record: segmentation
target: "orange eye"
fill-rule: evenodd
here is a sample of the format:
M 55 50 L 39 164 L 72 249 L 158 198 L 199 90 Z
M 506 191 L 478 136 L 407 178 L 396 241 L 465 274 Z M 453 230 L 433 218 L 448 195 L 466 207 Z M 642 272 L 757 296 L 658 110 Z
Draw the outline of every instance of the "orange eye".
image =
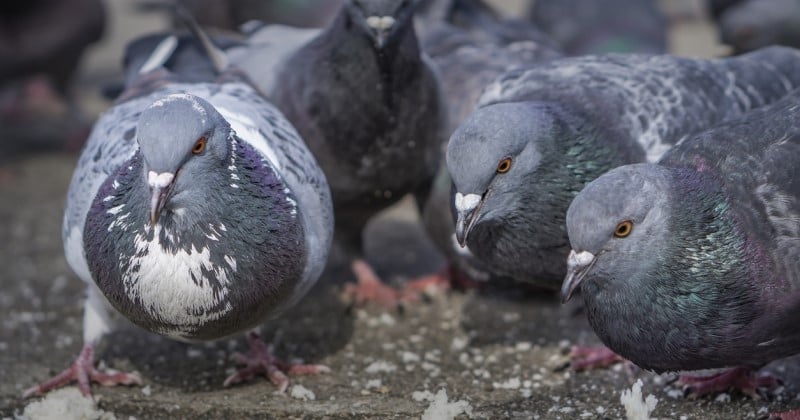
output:
M 500 174 L 506 173 L 510 170 L 512 161 L 511 157 L 507 157 L 500 161 L 500 162 L 497 167 L 497 173 L 502 173 Z
M 196 142 L 192 149 L 192 153 L 196 155 L 202 153 L 205 149 L 207 141 L 206 137 L 202 135 Z
M 632 232 L 633 226 L 633 222 L 628 220 L 620 222 L 615 229 L 614 236 L 618 238 L 624 238 L 628 236 Z

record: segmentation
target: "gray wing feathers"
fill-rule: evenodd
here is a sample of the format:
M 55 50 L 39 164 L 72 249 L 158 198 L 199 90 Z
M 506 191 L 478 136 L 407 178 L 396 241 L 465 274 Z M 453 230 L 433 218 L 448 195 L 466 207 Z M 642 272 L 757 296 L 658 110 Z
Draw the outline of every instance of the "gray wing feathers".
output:
M 789 285 L 793 289 L 800 287 L 800 198 L 800 101 L 800 89 L 777 103 L 751 112 L 742 118 L 689 138 L 665 155 L 662 164 L 673 166 L 703 167 L 705 161 L 717 168 L 725 181 L 726 195 L 737 210 L 738 224 L 751 240 L 761 244 L 774 263 L 771 279 L 776 285 Z
M 800 51 L 783 47 L 771 47 L 734 58 L 706 60 L 682 58 L 666 55 L 613 54 L 562 59 L 527 70 L 507 73 L 496 80 L 485 90 L 479 102 L 480 106 L 500 102 L 531 100 L 554 101 L 579 110 L 596 121 L 605 122 L 612 134 L 630 136 L 637 139 L 647 154 L 648 161 L 655 162 L 686 133 L 696 132 L 720 122 L 735 119 L 748 110 L 773 102 L 800 85 Z
M 281 67 L 292 54 L 320 33 L 320 29 L 297 28 L 283 25 L 267 25 L 253 32 L 248 39 L 247 45 L 228 49 L 226 52 L 231 63 L 243 69 L 263 92 L 269 95 L 273 92 L 276 77 Z

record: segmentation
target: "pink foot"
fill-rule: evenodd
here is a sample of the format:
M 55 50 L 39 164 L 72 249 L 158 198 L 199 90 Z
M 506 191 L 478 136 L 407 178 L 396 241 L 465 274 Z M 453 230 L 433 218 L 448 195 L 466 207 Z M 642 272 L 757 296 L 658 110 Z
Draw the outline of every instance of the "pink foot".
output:
M 780 380 L 768 374 L 756 376 L 752 369 L 744 367 L 738 367 L 710 376 L 698 376 L 682 375 L 677 382 L 684 385 L 684 394 L 690 398 L 695 398 L 712 393 L 727 391 L 731 389 L 738 389 L 743 393 L 757 399 L 766 398 L 766 391 L 780 385 Z
M 447 267 L 437 272 L 411 280 L 410 280 L 404 285 L 403 290 L 404 293 L 413 294 L 419 294 L 431 292 L 435 293 L 448 291 L 451 287 L 451 276 Z
M 23 398 L 27 398 L 42 395 L 50 391 L 68 384 L 77 380 L 79 389 L 85 397 L 91 397 L 90 382 L 96 382 L 104 386 L 127 385 L 142 385 L 142 380 L 137 372 L 128 373 L 111 370 L 105 372 L 94 369 L 94 348 L 91 344 L 86 344 L 77 358 L 71 366 L 56 376 L 38 385 L 28 389 L 23 394 Z
M 245 366 L 227 378 L 223 385 L 228 386 L 249 380 L 260 374 L 265 374 L 281 393 L 286 391 L 289 381 L 286 375 L 290 374 L 303 375 L 329 373 L 330 369 L 323 365 L 313 365 L 289 364 L 274 357 L 266 344 L 257 332 L 249 332 L 246 337 L 250 347 L 250 355 L 245 355 L 237 352 L 230 356 L 237 363 Z
M 399 308 L 402 303 L 416 301 L 420 298 L 418 293 L 402 292 L 385 285 L 366 262 L 360 259 L 352 261 L 352 269 L 357 279 L 357 284 L 350 283 L 346 284 L 343 292 L 344 297 L 350 300 L 356 305 L 362 305 L 368 302 L 375 302 L 387 308 Z
M 578 371 L 592 370 L 606 368 L 617 363 L 625 362 L 626 360 L 605 346 L 593 346 L 589 347 L 573 346 L 570 352 L 571 364 L 573 370 Z
M 800 420 L 800 409 L 796 409 L 790 411 L 778 413 L 771 414 L 768 420 Z

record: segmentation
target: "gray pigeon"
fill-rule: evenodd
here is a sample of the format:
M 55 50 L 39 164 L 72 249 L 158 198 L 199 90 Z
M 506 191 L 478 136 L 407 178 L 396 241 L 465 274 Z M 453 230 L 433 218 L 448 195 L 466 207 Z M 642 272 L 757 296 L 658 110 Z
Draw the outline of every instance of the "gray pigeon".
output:
M 506 72 L 517 69 L 529 68 L 543 62 L 560 57 L 560 53 L 553 47 L 554 43 L 534 28 L 530 23 L 509 19 L 500 19 L 492 14 L 479 0 L 450 0 L 445 2 L 431 2 L 431 7 L 446 2 L 450 9 L 427 18 L 421 23 L 428 29 L 423 32 L 422 44 L 425 51 L 431 58 L 439 75 L 442 94 L 447 104 L 448 114 L 448 136 L 459 126 L 474 109 L 482 91 L 496 78 Z M 466 279 L 479 280 L 488 280 L 489 274 L 483 264 L 472 256 L 468 249 L 460 247 L 455 240 L 455 223 L 451 209 L 451 193 L 452 183 L 446 165 L 442 162 L 430 196 L 423 210 L 423 222 L 431 238 L 449 262 L 447 276 L 454 280 L 466 275 Z
M 205 43 L 220 74 L 213 81 L 186 83 L 183 75 L 168 72 L 161 66 L 177 47 L 177 37 L 166 38 L 142 65 L 140 77 L 97 122 L 75 170 L 68 193 L 63 229 L 66 258 L 75 273 L 88 284 L 88 298 L 84 308 L 84 347 L 73 366 L 54 379 L 26 391 L 25 396 L 37 395 L 76 379 L 84 395 L 90 394 L 90 380 L 104 385 L 141 383 L 135 374 L 101 372 L 93 367 L 93 350 L 98 341 L 111 329 L 105 302 L 141 328 L 179 340 L 188 341 L 219 339 L 247 331 L 252 351 L 251 357 L 239 357 L 249 365 L 227 379 L 226 386 L 264 372 L 283 391 L 289 382 L 257 333 L 256 326 L 297 302 L 317 280 L 324 266 L 332 237 L 332 207 L 326 179 L 309 150 L 288 121 L 233 69 L 223 69 L 222 54 Z M 291 366 L 290 372 L 322 372 L 328 368 L 313 366 Z
M 665 53 L 667 49 L 667 20 L 658 7 L 656 0 L 536 0 L 532 2 L 530 17 L 531 21 L 558 42 L 564 51 L 571 55 L 610 53 Z
M 613 169 L 587 185 L 577 196 L 567 211 L 567 225 L 572 248 L 568 260 L 568 273 L 561 290 L 562 299 L 566 301 L 575 290 L 581 289 L 591 325 L 606 345 L 643 368 L 659 372 L 740 367 L 706 381 L 695 378 L 688 381 L 697 394 L 725 389 L 742 378 L 744 391 L 753 394 L 758 386 L 775 384 L 769 377 L 753 378 L 746 374 L 774 360 L 800 353 L 800 331 L 795 316 L 800 307 L 800 122 L 800 90 L 785 99 L 686 139 L 669 151 L 658 164 L 634 164 Z
M 409 193 L 414 193 L 420 204 L 424 202 L 441 158 L 445 117 L 433 71 L 423 57 L 413 24 L 414 3 L 408 0 L 348 0 L 330 25 L 320 32 L 270 26 L 253 30 L 251 47 L 229 50 L 230 58 L 245 70 L 296 127 L 318 160 L 330 183 L 336 216 L 336 241 L 349 255 L 362 256 L 362 230 L 369 218 Z M 363 277 L 369 270 L 355 270 L 360 284 L 375 285 L 376 276 Z
M 781 47 L 772 47 L 734 58 L 707 60 L 682 58 L 666 55 L 620 55 L 590 56 L 552 61 L 526 71 L 516 71 L 503 76 L 483 94 L 479 107 L 452 136 L 447 148 L 447 165 L 454 183 L 453 201 L 457 214 L 456 232 L 459 242 L 464 245 L 495 274 L 557 290 L 566 271 L 565 260 L 569 250 L 564 217 L 570 202 L 585 184 L 610 169 L 623 164 L 656 160 L 683 136 L 738 117 L 748 110 L 776 101 L 800 84 L 800 51 Z
M 782 45 L 796 47 L 800 46 L 800 1 L 794 0 L 745 0 L 731 6 L 723 11 L 718 19 L 718 25 L 721 41 L 732 47 L 735 53 L 740 53 L 749 51 L 769 45 Z

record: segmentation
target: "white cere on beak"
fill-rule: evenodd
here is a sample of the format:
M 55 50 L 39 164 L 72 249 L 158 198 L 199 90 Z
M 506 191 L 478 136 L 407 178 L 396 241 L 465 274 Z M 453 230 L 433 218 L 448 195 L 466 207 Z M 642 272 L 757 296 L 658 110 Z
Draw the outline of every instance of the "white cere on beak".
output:
M 367 25 L 376 30 L 383 30 L 385 31 L 391 29 L 395 23 L 395 18 L 391 16 L 369 16 L 366 20 Z
M 157 173 L 154 171 L 148 171 L 148 183 L 150 187 L 155 188 L 162 189 L 167 187 L 171 183 L 174 178 L 174 174 L 167 172 L 161 173 Z
M 470 194 L 464 195 L 458 191 L 455 195 L 455 207 L 458 212 L 468 212 L 474 209 L 478 205 L 481 200 L 481 196 L 477 194 Z
M 571 250 L 568 256 L 567 262 L 568 266 L 568 271 L 577 267 L 582 267 L 590 264 L 595 257 L 595 255 L 587 251 L 576 252 L 573 250 Z

